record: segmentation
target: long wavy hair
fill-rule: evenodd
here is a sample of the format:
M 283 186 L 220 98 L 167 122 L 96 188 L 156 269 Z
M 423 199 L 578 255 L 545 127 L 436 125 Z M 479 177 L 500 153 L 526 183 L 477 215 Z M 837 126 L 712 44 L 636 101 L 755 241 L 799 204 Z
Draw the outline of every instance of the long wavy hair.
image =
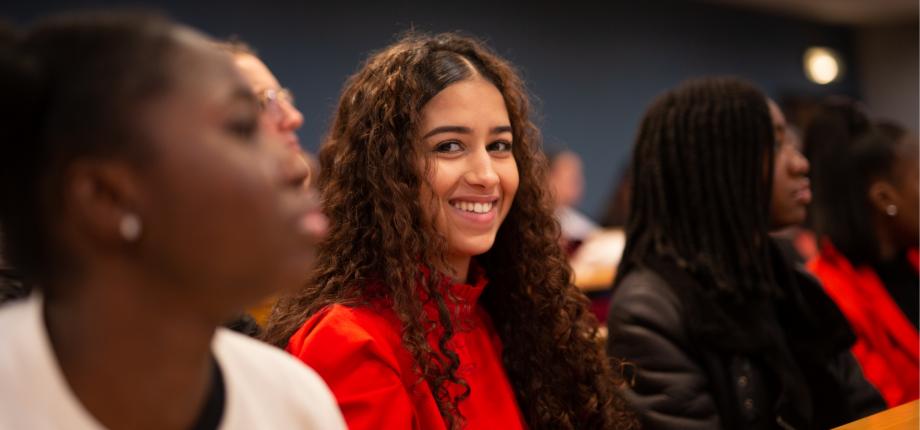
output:
M 280 300 L 274 308 L 263 339 L 282 348 L 310 316 L 329 305 L 361 306 L 385 297 L 402 324 L 402 343 L 415 360 L 419 375 L 431 386 L 443 419 L 453 429 L 464 425 L 456 405 L 468 396 L 468 386 L 457 374 L 459 359 L 448 343 L 458 327 L 446 309 L 451 300 L 440 288 L 444 276 L 425 276 L 423 268 L 444 267 L 447 239 L 434 228 L 434 219 L 424 216 L 421 188 L 427 185 L 425 171 L 418 166 L 420 150 L 419 127 L 421 109 L 431 98 L 453 83 L 481 76 L 496 86 L 505 99 L 514 138 L 512 149 L 521 181 L 510 210 L 491 249 L 475 259 L 495 286 L 485 290 L 479 301 L 491 317 L 503 344 L 503 363 L 528 426 L 534 429 L 597 428 L 631 428 L 635 421 L 613 389 L 619 378 L 613 373 L 597 339 L 596 321 L 587 308 L 587 299 L 571 284 L 572 274 L 557 240 L 560 230 L 552 214 L 552 204 L 545 186 L 546 164 L 538 131 L 530 119 L 528 95 L 515 69 L 476 40 L 456 34 L 423 35 L 411 33 L 389 47 L 371 56 L 361 69 L 346 82 L 330 131 L 319 153 L 323 169 L 318 183 L 330 222 L 329 233 L 320 246 L 313 279 L 301 290 Z M 430 322 L 423 309 L 422 295 L 429 297 L 439 308 L 440 337 L 435 351 L 426 339 Z M 447 387 L 455 383 L 466 389 L 453 396 Z

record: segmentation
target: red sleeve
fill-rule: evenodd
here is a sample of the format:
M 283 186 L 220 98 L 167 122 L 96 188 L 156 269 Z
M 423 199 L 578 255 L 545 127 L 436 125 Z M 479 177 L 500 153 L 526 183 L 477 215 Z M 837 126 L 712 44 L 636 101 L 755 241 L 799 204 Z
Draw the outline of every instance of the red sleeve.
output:
M 399 371 L 400 367 L 395 353 L 381 333 L 385 327 L 377 326 L 384 321 L 357 314 L 353 309 L 338 305 L 333 305 L 310 318 L 291 338 L 286 350 L 310 366 L 323 378 L 334 394 L 349 428 L 353 430 L 388 428 L 409 429 L 417 427 L 413 405 L 404 385 Z

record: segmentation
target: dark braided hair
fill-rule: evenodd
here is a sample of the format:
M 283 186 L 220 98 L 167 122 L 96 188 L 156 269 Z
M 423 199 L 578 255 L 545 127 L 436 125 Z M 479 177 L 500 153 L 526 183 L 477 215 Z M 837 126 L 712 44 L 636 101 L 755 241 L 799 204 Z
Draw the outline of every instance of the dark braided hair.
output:
M 661 256 L 670 259 L 699 280 L 702 285 L 736 298 L 769 292 L 772 277 L 766 246 L 774 144 L 772 127 L 765 96 L 752 85 L 736 78 L 724 77 L 688 81 L 656 99 L 643 118 L 637 138 L 632 162 L 633 188 L 630 213 L 626 229 L 627 241 L 618 272 L 618 280 L 653 256 Z

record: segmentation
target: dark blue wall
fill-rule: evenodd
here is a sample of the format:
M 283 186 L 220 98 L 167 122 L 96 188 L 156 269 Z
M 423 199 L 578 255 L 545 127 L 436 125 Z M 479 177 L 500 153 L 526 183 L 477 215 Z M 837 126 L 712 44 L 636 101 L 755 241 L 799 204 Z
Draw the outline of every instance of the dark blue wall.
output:
M 635 129 L 645 108 L 655 95 L 689 77 L 710 74 L 736 74 L 755 81 L 770 95 L 841 93 L 857 97 L 858 79 L 851 70 L 839 83 L 822 87 L 805 80 L 800 59 L 807 46 L 818 44 L 835 48 L 852 64 L 852 30 L 688 1 L 599 2 L 595 1 L 539 2 L 466 1 L 462 2 L 414 1 L 370 2 L 243 1 L 201 2 L 159 0 L 146 3 L 220 38 L 235 34 L 252 44 L 283 83 L 292 89 L 307 120 L 300 134 L 307 149 L 316 150 L 344 80 L 370 52 L 386 45 L 400 32 L 412 27 L 425 31 L 461 30 L 487 40 L 492 47 L 518 65 L 537 100 L 538 118 L 548 148 L 569 147 L 584 156 L 587 184 L 582 210 L 599 217 L 612 186 L 628 156 Z M 48 13 L 77 8 L 133 3 L 107 1 L 26 1 L 0 8 L 3 16 L 18 24 Z

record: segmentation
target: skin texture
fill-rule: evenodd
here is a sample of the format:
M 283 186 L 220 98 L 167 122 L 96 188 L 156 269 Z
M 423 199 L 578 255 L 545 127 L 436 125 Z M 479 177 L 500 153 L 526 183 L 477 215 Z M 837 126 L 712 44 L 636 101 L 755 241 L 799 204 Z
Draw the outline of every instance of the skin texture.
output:
M 771 227 L 777 229 L 797 225 L 805 221 L 807 214 L 807 209 L 812 197 L 809 177 L 809 163 L 799 150 L 796 143 L 797 138 L 791 130 L 787 130 L 786 120 L 778 106 L 772 100 L 768 101 L 776 142 L 772 189 L 771 193 L 770 216 Z
M 65 250 L 76 270 L 53 278 L 46 287 L 45 316 L 51 342 L 66 380 L 81 403 L 96 419 L 109 428 L 167 429 L 188 428 L 199 412 L 210 385 L 210 343 L 215 330 L 222 322 L 267 294 L 298 284 L 306 263 L 312 262 L 314 237 L 301 225 L 308 203 L 301 188 L 308 171 L 290 158 L 286 147 L 260 133 L 257 100 L 226 54 L 214 51 L 210 41 L 190 30 L 172 29 L 174 48 L 167 68 L 171 85 L 154 99 L 140 105 L 139 130 L 152 157 L 141 165 L 116 157 L 82 157 L 64 168 L 64 209 L 51 228 L 56 245 Z M 125 213 L 137 214 L 144 228 L 136 241 L 123 240 L 117 227 Z
M 501 94 L 493 84 L 478 77 L 448 86 L 425 105 L 421 111 L 423 143 L 429 169 L 427 192 L 433 197 L 433 205 L 425 206 L 427 216 L 437 218 L 436 229 L 448 240 L 447 259 L 453 276 L 460 281 L 466 279 L 471 257 L 485 253 L 492 247 L 498 230 L 509 211 L 519 184 L 517 165 L 511 153 L 513 138 L 507 111 Z M 491 209 L 480 215 L 454 206 L 475 203 L 491 205 Z

